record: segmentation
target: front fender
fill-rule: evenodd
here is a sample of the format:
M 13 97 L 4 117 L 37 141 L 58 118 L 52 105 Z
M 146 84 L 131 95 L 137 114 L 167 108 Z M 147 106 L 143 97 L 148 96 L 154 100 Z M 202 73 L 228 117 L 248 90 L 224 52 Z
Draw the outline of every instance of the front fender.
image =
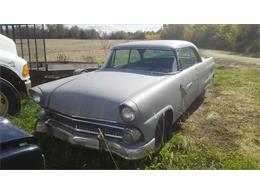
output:
M 144 138 L 146 142 L 152 140 L 150 139 L 154 138 L 156 128 L 159 118 L 165 115 L 166 111 L 170 110 L 173 111 L 175 111 L 174 110 L 173 106 L 169 105 L 167 105 L 156 113 L 153 114 L 150 118 L 140 125 L 140 128 L 143 133 Z

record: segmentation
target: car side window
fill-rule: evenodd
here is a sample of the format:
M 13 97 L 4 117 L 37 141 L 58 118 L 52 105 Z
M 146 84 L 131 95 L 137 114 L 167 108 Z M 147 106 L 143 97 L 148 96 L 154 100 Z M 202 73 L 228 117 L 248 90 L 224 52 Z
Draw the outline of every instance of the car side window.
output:
M 141 57 L 139 52 L 137 51 L 139 50 L 131 50 L 130 52 L 129 63 L 133 63 L 141 61 Z
M 143 55 L 144 59 L 146 59 L 153 58 L 158 56 L 158 53 L 154 50 L 148 50 L 150 49 L 146 50 L 145 51 Z
M 195 64 L 200 62 L 200 61 L 197 54 L 195 52 L 191 47 L 187 47 L 185 48 L 181 48 L 177 50 L 177 52 L 179 59 L 180 64 L 183 70 Z
M 128 64 L 129 52 L 129 50 L 115 50 L 114 57 L 113 67 L 115 67 L 124 65 Z

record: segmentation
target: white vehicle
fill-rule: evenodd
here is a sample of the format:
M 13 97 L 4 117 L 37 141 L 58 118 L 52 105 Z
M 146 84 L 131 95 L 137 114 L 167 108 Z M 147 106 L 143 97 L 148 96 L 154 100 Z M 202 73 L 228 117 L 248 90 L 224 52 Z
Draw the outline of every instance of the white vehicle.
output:
M 16 47 L 15 42 L 7 37 L 0 34 L 0 116 L 8 114 L 12 115 L 20 111 L 21 103 L 21 99 L 20 101 L 21 94 L 29 94 L 29 89 L 31 88 L 31 84 L 29 72 L 29 68 L 26 61 L 18 56 Z

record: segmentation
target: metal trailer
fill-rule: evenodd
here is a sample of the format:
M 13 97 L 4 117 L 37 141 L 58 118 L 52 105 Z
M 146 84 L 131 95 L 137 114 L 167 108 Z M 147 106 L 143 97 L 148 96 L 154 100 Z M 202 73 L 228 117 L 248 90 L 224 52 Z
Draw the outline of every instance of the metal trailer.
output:
M 14 40 L 17 46 L 18 54 L 27 61 L 30 68 L 30 73 L 32 85 L 35 85 L 65 77 L 73 75 L 76 72 L 80 72 L 80 70 L 88 71 L 92 71 L 98 69 L 98 63 L 90 63 L 79 61 L 48 61 L 48 56 L 46 50 L 46 28 L 44 24 L 0 24 L 0 33 Z

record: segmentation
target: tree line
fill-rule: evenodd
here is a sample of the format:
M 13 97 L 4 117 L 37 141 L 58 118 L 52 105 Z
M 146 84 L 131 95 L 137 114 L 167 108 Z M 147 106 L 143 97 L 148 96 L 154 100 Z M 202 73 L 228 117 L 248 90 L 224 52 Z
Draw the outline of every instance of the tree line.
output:
M 99 32 L 94 29 L 83 29 L 76 26 L 68 27 L 64 25 L 60 24 L 54 25 L 47 25 L 47 38 L 64 38 L 87 39 L 125 39 L 129 40 L 133 39 L 140 40 L 149 39 L 147 40 L 160 39 L 186 40 L 192 42 L 201 48 L 223 50 L 239 52 L 246 53 L 255 53 L 259 55 L 260 48 L 260 25 L 256 24 L 198 24 L 194 25 L 184 24 L 164 24 L 159 31 L 142 31 L 130 32 L 120 31 L 109 33 L 103 32 Z
M 145 33 L 141 31 L 131 32 L 119 31 L 110 33 L 94 30 L 96 29 L 85 29 L 81 28 L 76 25 L 69 27 L 62 24 L 55 24 L 53 25 L 47 25 L 47 27 L 46 34 L 47 38 L 64 38 L 85 39 L 134 39 L 141 39 L 139 40 L 145 39 Z
M 197 24 L 193 25 L 187 24 L 165 24 L 157 31 L 141 31 L 131 32 L 119 31 L 110 33 L 98 31 L 94 29 L 86 29 L 78 27 L 77 25 L 71 26 L 60 24 L 49 24 L 45 26 L 44 34 L 42 29 L 42 25 L 36 25 L 36 37 L 39 38 L 43 37 L 43 34 L 46 38 L 67 39 L 117 39 L 132 40 L 130 39 L 139 40 L 155 40 L 159 39 L 180 40 L 185 40 L 190 41 L 197 45 L 198 47 L 203 48 L 232 51 L 244 53 L 260 55 L 260 24 Z M 31 38 L 35 37 L 35 30 L 31 24 L 29 28 L 21 27 L 19 35 L 16 37 L 27 38 Z M 5 30 L 1 28 L 1 33 Z
M 203 48 L 222 50 L 232 51 L 246 53 L 250 54 L 253 53 L 260 55 L 260 25 L 256 24 L 211 24 L 203 25 L 205 24 L 197 25 L 190 25 L 172 24 L 165 25 L 159 30 L 160 38 L 163 39 L 172 39 L 187 40 L 192 42 L 198 46 L 198 47 Z

